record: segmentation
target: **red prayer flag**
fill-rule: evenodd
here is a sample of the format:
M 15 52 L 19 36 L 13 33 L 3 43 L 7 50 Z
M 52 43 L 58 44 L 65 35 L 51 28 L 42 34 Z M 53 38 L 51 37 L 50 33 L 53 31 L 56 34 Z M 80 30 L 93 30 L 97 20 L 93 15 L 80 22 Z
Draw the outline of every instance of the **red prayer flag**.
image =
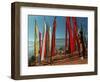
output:
M 69 35 L 69 41 L 70 49 L 71 53 L 73 53 L 75 49 L 75 46 L 74 41 L 72 28 L 70 22 L 70 17 L 66 17 L 66 25 L 68 29 Z
M 44 38 L 45 36 L 45 40 L 44 51 L 44 57 L 46 57 L 46 33 L 45 35 Z
M 75 44 L 76 42 L 78 46 L 78 50 L 80 50 L 80 46 L 78 34 L 78 29 L 77 24 L 76 17 L 72 17 L 73 24 L 74 30 L 74 36 Z
M 56 16 L 54 19 L 53 27 L 52 36 L 52 40 L 51 51 L 51 55 L 54 56 L 55 54 L 55 46 L 56 46 L 55 42 L 55 38 L 56 34 L 55 36 L 56 30 Z

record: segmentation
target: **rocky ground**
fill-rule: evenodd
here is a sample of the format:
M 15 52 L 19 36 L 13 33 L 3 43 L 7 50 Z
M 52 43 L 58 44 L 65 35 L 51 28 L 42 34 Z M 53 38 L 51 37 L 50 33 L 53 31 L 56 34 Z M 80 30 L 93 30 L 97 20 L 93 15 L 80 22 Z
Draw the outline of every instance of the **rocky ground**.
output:
M 48 62 L 46 60 L 41 62 L 41 64 L 34 62 L 29 66 L 43 66 L 47 65 L 45 66 L 50 65 L 70 65 L 74 64 L 72 65 L 77 64 L 87 64 L 88 62 L 87 57 L 83 59 L 79 57 L 78 53 L 76 52 L 73 54 L 65 54 L 67 55 L 63 54 L 56 54 L 56 55 L 52 57 L 52 63 L 50 60 L 51 57 L 49 55 Z

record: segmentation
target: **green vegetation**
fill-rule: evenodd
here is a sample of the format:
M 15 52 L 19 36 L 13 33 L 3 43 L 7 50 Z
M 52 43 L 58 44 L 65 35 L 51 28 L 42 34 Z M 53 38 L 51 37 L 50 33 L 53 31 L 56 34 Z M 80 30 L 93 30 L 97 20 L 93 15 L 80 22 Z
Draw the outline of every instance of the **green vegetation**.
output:
M 29 65 L 31 65 L 31 63 L 35 62 L 35 56 L 32 56 L 29 60 Z

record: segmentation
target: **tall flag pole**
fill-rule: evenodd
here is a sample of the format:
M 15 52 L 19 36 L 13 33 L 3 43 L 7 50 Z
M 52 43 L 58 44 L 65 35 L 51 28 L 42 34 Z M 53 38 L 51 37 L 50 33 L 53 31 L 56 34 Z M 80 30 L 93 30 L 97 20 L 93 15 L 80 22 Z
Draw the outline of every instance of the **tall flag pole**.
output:
M 44 59 L 45 54 L 46 56 L 46 23 L 44 21 L 43 32 L 43 36 L 42 47 L 41 60 L 42 62 Z
M 55 54 L 56 42 L 55 43 L 56 33 L 56 17 L 54 18 L 53 27 L 52 35 L 52 39 L 51 52 L 51 63 L 52 61 L 52 56 L 56 55 Z
M 36 22 L 36 19 L 35 21 L 34 34 L 34 53 L 36 60 L 35 62 L 37 63 L 38 61 L 39 49 L 39 35 L 38 26 Z
M 74 42 L 73 33 L 70 21 L 70 17 L 66 17 L 66 25 L 68 29 L 69 35 L 69 43 L 70 47 L 68 48 L 70 48 L 70 52 L 73 53 L 75 48 Z

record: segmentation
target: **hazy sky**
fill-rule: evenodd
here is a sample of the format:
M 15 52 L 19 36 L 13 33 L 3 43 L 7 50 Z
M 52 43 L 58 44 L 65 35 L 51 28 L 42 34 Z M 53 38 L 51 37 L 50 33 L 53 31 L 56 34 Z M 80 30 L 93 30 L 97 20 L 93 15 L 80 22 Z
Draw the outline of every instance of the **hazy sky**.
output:
M 38 25 L 38 28 L 40 32 L 43 32 L 43 29 L 44 19 L 46 24 L 48 24 L 52 29 L 53 25 L 54 19 L 55 16 L 39 16 L 29 15 L 28 18 L 28 36 L 29 40 L 28 38 L 29 41 L 34 41 L 34 33 L 35 19 Z M 65 32 L 66 22 L 66 18 L 62 16 L 56 16 L 56 25 L 57 23 L 56 32 L 56 38 L 65 38 Z M 88 31 L 88 27 L 87 29 L 88 23 L 88 18 L 86 17 L 76 17 L 77 21 L 78 28 L 81 28 L 81 24 L 82 24 L 83 30 L 87 37 Z M 72 19 L 71 20 L 72 22 Z

